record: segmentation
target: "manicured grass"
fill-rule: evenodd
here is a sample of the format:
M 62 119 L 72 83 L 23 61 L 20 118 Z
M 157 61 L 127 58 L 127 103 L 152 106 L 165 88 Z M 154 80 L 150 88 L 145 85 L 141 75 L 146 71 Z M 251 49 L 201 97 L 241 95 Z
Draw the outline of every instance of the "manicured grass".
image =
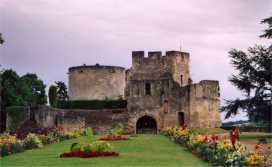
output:
M 266 138 L 269 143 L 272 143 L 272 133 L 258 132 L 242 132 L 240 136 L 241 141 L 246 140 L 254 140 L 258 141 L 261 138 Z
M 125 141 L 116 141 L 110 143 L 114 146 L 114 150 L 120 152 L 120 157 L 111 157 L 89 158 L 59 158 L 60 153 L 65 151 L 69 151 L 70 144 L 78 140 L 77 139 L 61 142 L 61 143 L 49 145 L 44 148 L 40 149 L 31 150 L 21 153 L 9 156 L 3 158 L 0 163 L 2 167 L 13 166 L 73 166 L 78 167 L 80 166 L 97 167 L 153 167 L 151 166 L 158 167 L 188 167 L 197 166 L 201 167 L 210 166 L 209 164 L 194 156 L 189 152 L 184 150 L 184 148 L 170 141 L 166 137 L 159 135 L 138 135 L 137 137 L 133 137 L 131 140 Z
M 213 134 L 217 134 L 228 133 L 228 131 L 220 128 L 198 128 L 196 129 L 195 129 L 198 133 L 210 135 Z

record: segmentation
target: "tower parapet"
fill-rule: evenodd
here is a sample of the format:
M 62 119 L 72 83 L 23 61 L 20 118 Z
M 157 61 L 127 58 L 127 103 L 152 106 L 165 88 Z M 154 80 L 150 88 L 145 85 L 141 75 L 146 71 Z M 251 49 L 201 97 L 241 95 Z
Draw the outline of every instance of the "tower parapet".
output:
M 133 68 L 135 68 L 141 64 L 142 64 L 144 57 L 144 51 L 133 51 L 132 54 L 132 64 Z
M 136 73 L 146 74 L 163 73 L 171 73 L 174 81 L 180 85 L 180 86 L 184 86 L 189 84 L 189 53 L 177 51 L 166 51 L 165 55 L 163 57 L 161 51 L 156 51 L 148 52 L 148 57 L 144 57 L 144 51 L 134 51 L 132 52 L 132 56 L 133 72 Z
M 148 52 L 148 58 L 151 59 L 156 60 L 160 60 L 162 56 L 162 52 L 160 51 L 151 51 L 153 52 Z

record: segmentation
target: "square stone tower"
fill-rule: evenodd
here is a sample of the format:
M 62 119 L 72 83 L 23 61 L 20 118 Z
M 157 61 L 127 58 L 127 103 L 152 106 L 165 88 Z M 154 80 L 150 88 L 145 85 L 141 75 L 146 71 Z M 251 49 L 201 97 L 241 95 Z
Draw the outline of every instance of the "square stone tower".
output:
M 128 102 L 128 108 L 129 120 L 128 124 L 131 130 L 138 132 L 145 130 L 157 131 L 166 127 L 167 126 L 175 126 L 186 125 L 194 127 L 198 126 L 213 127 L 220 125 L 217 123 L 207 123 L 208 121 L 199 117 L 199 113 L 203 113 L 198 109 L 204 107 L 203 112 L 209 111 L 218 113 L 219 105 L 219 98 L 217 97 L 219 93 L 219 86 L 217 81 L 213 82 L 202 82 L 198 84 L 192 84 L 191 82 L 189 68 L 189 53 L 174 51 L 167 51 L 164 56 L 163 56 L 161 51 L 149 52 L 146 58 L 143 51 L 134 51 L 132 54 L 132 67 L 126 72 L 126 86 L 125 95 Z M 205 92 L 211 90 L 216 90 L 209 94 Z M 197 100 L 198 107 L 193 106 Z M 202 87 L 205 93 L 200 94 Z M 217 115 L 212 121 L 217 120 Z M 212 107 L 206 107 L 207 104 Z M 217 98 L 213 98 L 215 94 Z

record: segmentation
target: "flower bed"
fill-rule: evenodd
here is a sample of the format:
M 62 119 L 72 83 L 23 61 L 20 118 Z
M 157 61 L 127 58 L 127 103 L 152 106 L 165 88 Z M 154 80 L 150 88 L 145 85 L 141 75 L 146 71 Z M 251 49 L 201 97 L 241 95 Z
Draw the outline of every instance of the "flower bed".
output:
M 80 140 L 79 142 L 73 143 L 72 144 L 70 148 L 70 152 L 62 153 L 59 158 L 77 157 L 86 158 L 96 157 L 119 156 L 119 153 L 112 151 L 112 147 L 108 142 L 99 140 L 97 141 L 96 141 L 91 128 L 87 128 L 86 131 L 86 136 L 85 140 Z
M 61 158 L 76 157 L 84 158 L 97 157 L 102 157 L 115 156 L 119 156 L 119 153 L 115 152 L 98 152 L 94 151 L 90 152 L 80 151 L 72 151 L 74 152 L 69 152 L 61 154 L 60 156 Z
M 120 135 L 105 135 L 107 136 L 103 136 L 98 139 L 98 140 L 109 141 L 116 141 L 123 140 L 127 140 L 130 138 Z
M 168 128 L 161 133 L 166 136 L 167 136 L 176 143 L 180 144 L 190 151 L 192 152 L 192 154 L 210 163 L 215 166 L 269 166 L 271 156 L 269 157 L 270 154 L 265 154 L 264 151 L 260 151 L 259 147 L 256 147 L 255 152 L 251 152 L 247 151 L 246 147 L 238 142 L 237 142 L 233 146 L 231 142 L 226 136 L 223 138 L 216 134 L 212 135 L 203 135 L 196 132 L 192 130 L 181 128 L 173 128 Z
M 56 128 L 52 129 L 48 129 L 40 128 L 41 129 L 36 129 L 38 133 L 28 133 L 25 138 L 20 138 L 23 136 L 18 137 L 16 133 L 8 134 L 8 133 L 0 135 L 0 156 L 5 156 L 10 155 L 16 153 L 22 152 L 26 150 L 37 148 L 41 148 L 45 145 L 69 139 L 71 139 L 84 135 L 83 130 L 79 131 L 80 130 L 77 131 L 65 132 L 60 129 L 56 129 Z

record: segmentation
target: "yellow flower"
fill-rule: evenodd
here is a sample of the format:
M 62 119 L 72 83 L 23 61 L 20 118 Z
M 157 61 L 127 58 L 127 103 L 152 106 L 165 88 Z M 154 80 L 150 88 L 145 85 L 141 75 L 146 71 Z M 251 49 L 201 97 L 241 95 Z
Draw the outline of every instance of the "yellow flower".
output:
M 219 140 L 218 147 L 220 149 L 231 149 L 232 148 L 232 144 L 231 144 L 230 140 L 221 140 L 220 142 Z
M 197 135 L 196 137 L 196 141 L 199 143 L 203 143 L 205 140 L 205 136 L 201 135 Z
M 247 162 L 251 165 L 262 165 L 264 162 L 264 158 L 261 154 L 255 153 L 253 154 L 251 154 L 247 160 Z
M 179 137 L 186 137 L 190 134 L 189 133 L 188 129 L 179 129 L 178 131 L 177 129 L 176 135 Z
M 0 145 L 3 144 L 11 144 L 9 143 L 13 144 L 11 143 L 16 143 L 16 136 L 12 136 L 8 134 L 4 134 L 0 136 Z

